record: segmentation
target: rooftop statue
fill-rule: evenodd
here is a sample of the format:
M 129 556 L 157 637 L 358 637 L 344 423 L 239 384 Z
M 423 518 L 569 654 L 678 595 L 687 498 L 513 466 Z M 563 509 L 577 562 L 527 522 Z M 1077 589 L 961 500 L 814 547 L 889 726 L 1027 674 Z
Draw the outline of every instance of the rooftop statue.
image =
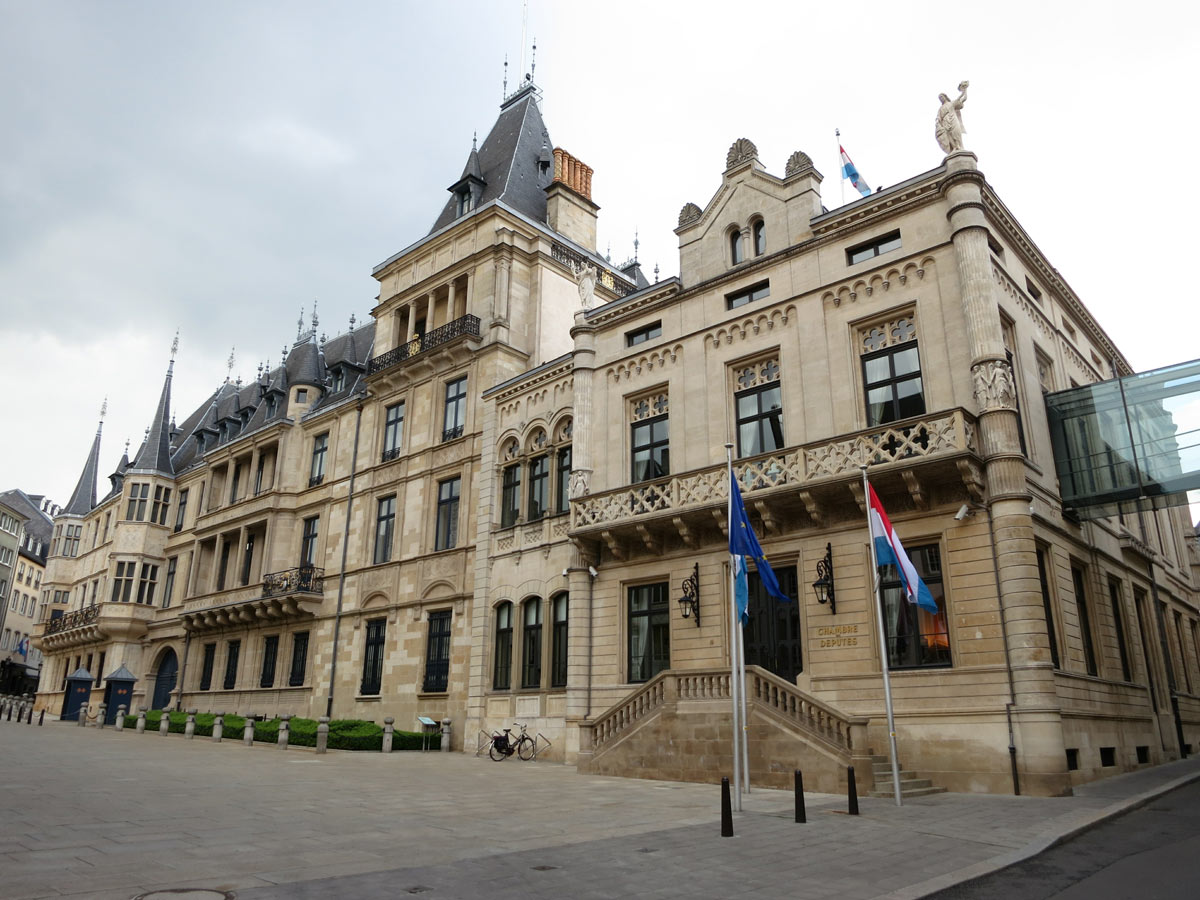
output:
M 595 285 L 597 277 L 597 269 L 589 263 L 585 261 L 581 267 L 578 263 L 573 265 L 574 272 L 578 287 L 582 308 L 590 311 L 593 298 Z
M 952 101 L 946 93 L 939 94 L 940 105 L 935 122 L 935 136 L 940 147 L 947 154 L 963 150 L 962 136 L 966 130 L 963 124 L 961 110 L 967 99 L 968 80 L 958 84 L 959 97 Z

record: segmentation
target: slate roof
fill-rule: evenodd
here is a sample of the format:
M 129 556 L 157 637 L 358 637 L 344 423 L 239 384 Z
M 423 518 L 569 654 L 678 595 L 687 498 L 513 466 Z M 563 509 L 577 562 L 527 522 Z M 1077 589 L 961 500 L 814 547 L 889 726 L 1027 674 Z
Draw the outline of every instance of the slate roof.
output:
M 159 401 L 146 438 L 130 467 L 134 471 L 158 474 L 173 477 L 175 473 L 171 459 L 171 438 L 170 393 L 174 362 L 173 358 L 168 367 Z
M 102 428 L 102 421 L 97 429 L 95 437 L 85 465 L 70 499 L 61 511 L 65 514 L 80 516 L 86 515 L 96 504 L 96 496 L 99 459 L 99 452 Z
M 473 176 L 486 182 L 476 206 L 481 206 L 496 199 L 539 222 L 546 223 L 546 189 L 553 176 L 550 150 L 553 146 L 538 107 L 536 97 L 537 90 L 531 82 L 503 103 L 500 115 L 477 152 L 473 149 L 464 168 L 463 177 Z M 458 218 L 456 196 L 451 196 L 429 232 L 438 231 Z

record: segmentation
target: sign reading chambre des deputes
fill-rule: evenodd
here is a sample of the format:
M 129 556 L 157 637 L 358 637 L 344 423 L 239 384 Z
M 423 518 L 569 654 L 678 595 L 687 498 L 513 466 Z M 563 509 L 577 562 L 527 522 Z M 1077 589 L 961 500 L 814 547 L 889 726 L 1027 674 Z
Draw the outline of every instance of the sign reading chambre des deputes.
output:
M 859 646 L 860 625 L 856 624 L 839 624 L 837 625 L 823 625 L 816 628 L 818 646 L 822 649 L 855 647 Z

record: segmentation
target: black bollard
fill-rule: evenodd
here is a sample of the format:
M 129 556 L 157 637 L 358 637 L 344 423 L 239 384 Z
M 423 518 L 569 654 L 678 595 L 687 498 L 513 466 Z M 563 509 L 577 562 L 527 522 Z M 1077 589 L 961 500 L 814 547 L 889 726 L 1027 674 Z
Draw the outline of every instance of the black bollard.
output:
M 31 703 L 29 707 L 28 712 L 26 723 L 28 725 L 33 725 L 33 704 Z
M 723 777 L 721 783 L 721 837 L 734 837 L 729 777 Z
M 40 728 L 43 724 L 45 712 L 44 708 L 39 715 L 38 721 L 38 725 Z
M 9 706 L 7 720 L 11 722 L 12 720 L 13 706 L 16 704 L 10 704 Z
M 847 768 L 848 815 L 859 815 L 859 810 L 855 771 L 852 765 Z
M 806 823 L 806 812 L 803 794 L 803 782 L 801 770 L 796 769 L 794 773 L 795 815 L 795 823 Z

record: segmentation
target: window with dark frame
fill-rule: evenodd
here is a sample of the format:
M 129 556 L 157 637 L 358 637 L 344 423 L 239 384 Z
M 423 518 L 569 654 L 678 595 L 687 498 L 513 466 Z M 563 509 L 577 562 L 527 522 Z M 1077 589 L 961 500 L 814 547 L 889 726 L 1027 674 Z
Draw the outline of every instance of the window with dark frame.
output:
M 106 664 L 106 651 L 101 651 L 99 655 L 99 660 L 96 672 L 95 684 L 96 688 L 101 686 L 104 675 L 104 671 Z
M 784 446 L 780 383 L 776 381 L 736 393 L 735 400 L 739 457 L 751 456 L 776 450 Z
M 450 659 L 451 627 L 451 611 L 445 610 L 430 613 L 428 623 L 428 632 L 425 673 L 423 689 L 428 693 L 439 693 L 447 691 Z
M 534 521 L 543 518 L 547 511 L 549 500 L 549 454 L 543 454 L 529 461 L 529 478 L 527 516 L 527 521 Z
M 515 525 L 518 520 L 520 512 L 521 463 L 514 463 L 503 468 L 502 477 L 501 508 L 501 526 L 506 528 Z
M 230 640 L 227 645 L 227 651 L 226 664 L 223 683 L 224 690 L 231 690 L 235 688 L 236 684 L 241 641 L 239 640 Z
M 923 414 L 926 412 L 917 341 L 908 341 L 862 357 L 866 403 L 867 425 L 871 427 Z
M 146 509 L 150 483 L 132 483 L 130 491 L 126 519 L 130 521 L 144 521 Z
M 309 639 L 309 632 L 305 631 L 293 634 L 293 646 L 289 679 L 289 686 L 299 686 L 304 684 L 307 665 L 307 654 Z
M 730 261 L 731 265 L 739 265 L 744 259 L 744 253 L 741 232 L 736 228 L 729 233 Z
M 1039 546 L 1036 551 L 1041 591 L 1049 644 L 1049 648 L 1052 664 L 1055 669 L 1061 668 L 1056 631 L 1055 621 L 1052 610 L 1052 603 L 1047 566 L 1047 551 Z
M 1078 620 L 1084 655 L 1085 667 L 1088 675 L 1094 676 L 1098 675 L 1098 669 L 1093 636 L 1090 621 L 1090 610 L 1085 586 L 1086 582 L 1083 570 L 1076 566 L 1072 566 L 1072 578 L 1075 591 Z
M 572 460 L 572 449 L 571 444 L 560 448 L 557 452 L 555 507 L 555 513 L 565 513 L 569 511 L 570 490 L 569 486 Z
M 231 483 L 231 487 L 229 501 L 231 504 L 236 502 L 239 498 L 239 489 L 243 465 L 239 462 L 234 465 Z
M 232 539 L 227 538 L 222 541 L 222 547 L 218 567 L 216 589 L 220 591 L 225 589 L 229 560 L 233 545 Z
M 662 336 L 662 324 L 661 320 L 649 324 L 640 328 L 626 333 L 626 343 L 627 347 L 632 347 L 660 337 Z
M 534 597 L 526 600 L 522 606 L 522 668 L 521 687 L 527 689 L 541 687 L 542 655 L 542 603 L 540 598 Z
M 303 523 L 302 544 L 300 558 L 300 566 L 314 566 L 317 559 L 317 545 L 319 534 L 319 515 L 304 519 Z
M 111 598 L 111 602 L 127 602 L 131 600 L 135 574 L 135 562 L 117 562 Z
M 551 688 L 565 687 L 567 683 L 568 639 L 568 623 L 569 599 L 567 593 L 560 593 L 552 599 L 551 667 L 550 684 Z
M 377 564 L 388 562 L 391 557 L 394 532 L 396 496 L 394 495 L 378 499 L 373 562 Z
M 496 608 L 496 624 L 493 673 L 493 690 L 508 690 L 511 686 L 511 672 L 513 625 L 512 621 L 513 604 L 507 600 Z
M 262 665 L 260 675 L 260 688 L 273 688 L 275 678 L 279 641 L 279 635 L 268 635 L 264 637 Z
M 628 647 L 627 662 L 629 683 L 638 683 L 647 681 L 670 667 L 670 642 L 668 582 L 628 587 Z
M 770 296 L 769 281 L 764 281 L 725 296 L 727 310 L 731 310 L 766 298 Z
M 171 488 L 159 485 L 155 487 L 153 502 L 151 512 L 150 521 L 153 523 L 166 526 L 171 494 Z
M 381 690 L 382 669 L 386 634 L 386 618 L 377 618 L 366 621 L 363 671 L 360 691 L 360 695 L 378 695 Z
M 1180 663 L 1179 668 L 1183 675 L 1183 681 L 1186 692 L 1190 694 L 1192 690 L 1191 675 L 1183 640 L 1183 629 L 1182 614 L 1178 611 L 1174 611 L 1173 616 L 1176 641 L 1179 653 L 1179 657 Z
M 328 448 L 329 434 L 324 433 L 314 437 L 310 471 L 309 487 L 313 487 L 322 483 L 326 468 L 326 457 Z
M 199 690 L 204 691 L 210 690 L 215 662 L 216 643 L 206 643 L 203 648 L 203 656 L 200 680 L 199 685 Z
M 141 569 L 136 602 L 140 604 L 152 605 L 157 582 L 159 566 L 143 562 Z
M 465 425 L 466 403 L 466 390 L 467 378 L 464 376 L 447 383 L 445 387 L 443 442 L 455 439 L 462 436 Z
M 260 455 L 256 469 L 254 485 L 254 495 L 257 496 L 262 492 L 265 469 L 265 465 L 268 458 L 264 455 Z
M 896 230 L 888 234 L 875 238 L 867 242 L 846 249 L 847 265 L 853 265 L 864 262 L 894 250 L 900 249 L 902 245 L 900 231 Z
M 1125 621 L 1120 582 L 1114 578 L 1109 578 L 1108 582 L 1111 606 L 1122 674 L 1122 679 L 1127 682 L 1132 681 L 1132 675 L 1125 631 Z
M 185 520 L 185 516 L 189 493 L 189 489 L 182 489 L 179 494 L 176 519 L 173 531 L 177 533 L 183 529 Z
M 632 467 L 631 480 L 635 483 L 665 477 L 670 473 L 669 458 L 669 415 L 661 415 L 632 423 L 631 430 Z
M 173 592 L 177 570 L 178 557 L 169 557 L 167 561 L 167 567 L 164 585 L 162 608 L 169 608 L 173 597 Z
M 914 546 L 909 552 L 911 562 L 937 604 L 938 612 L 934 614 L 909 601 L 895 566 L 881 567 L 880 592 L 885 624 L 889 669 L 947 667 L 951 665 L 949 631 L 939 545 Z
M 401 401 L 386 408 L 385 417 L 384 441 L 381 461 L 385 462 L 395 459 L 400 455 L 405 411 L 405 402 Z
M 240 579 L 240 586 L 246 586 L 249 584 L 253 568 L 253 564 L 255 541 L 255 534 L 251 532 L 246 535 L 246 542 L 243 549 L 243 554 L 242 567 Z
M 754 224 L 752 230 L 752 239 L 755 257 L 764 255 L 766 251 L 765 230 L 765 222 L 759 218 Z
M 435 550 L 451 549 L 457 546 L 458 525 L 461 478 L 459 476 L 440 482 L 438 486 L 437 516 L 435 538 Z

